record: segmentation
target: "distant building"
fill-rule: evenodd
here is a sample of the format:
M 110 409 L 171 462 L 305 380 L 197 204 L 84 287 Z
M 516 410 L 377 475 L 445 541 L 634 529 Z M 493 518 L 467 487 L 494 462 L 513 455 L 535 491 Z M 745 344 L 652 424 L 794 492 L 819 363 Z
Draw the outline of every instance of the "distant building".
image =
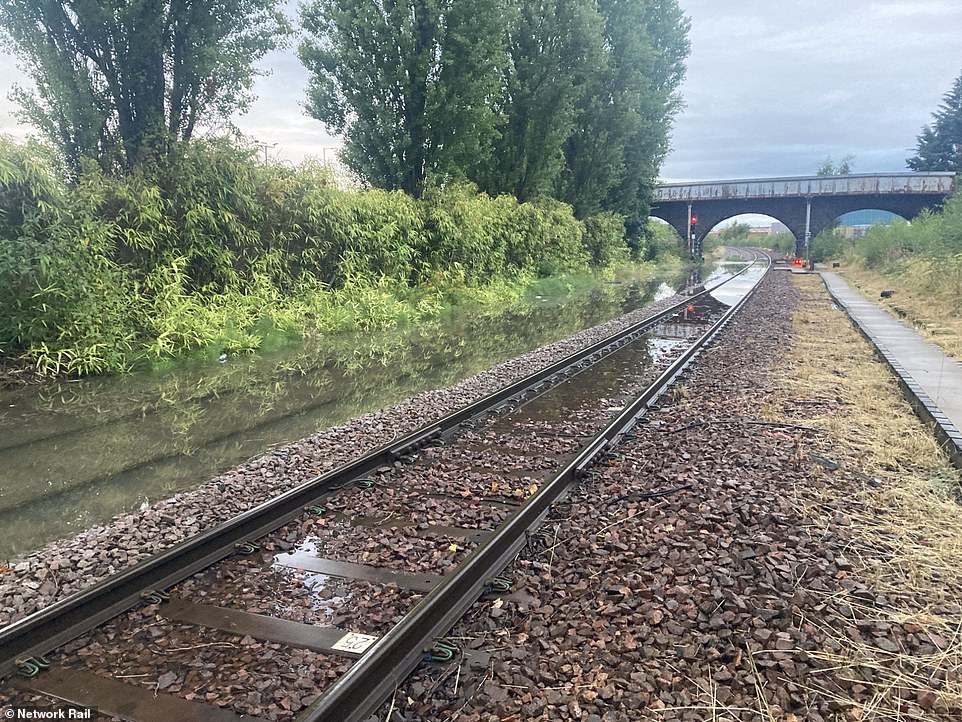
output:
M 775 222 L 768 226 L 754 226 L 750 228 L 747 238 L 750 240 L 757 240 L 766 238 L 781 233 L 790 233 L 788 227 L 779 222 Z M 724 228 L 720 227 L 716 227 L 707 234 L 710 237 L 718 236 Z
M 888 211 L 873 209 L 868 209 L 851 212 L 843 215 L 837 221 L 836 233 L 850 239 L 861 237 L 867 229 L 874 225 L 890 225 L 901 217 Z

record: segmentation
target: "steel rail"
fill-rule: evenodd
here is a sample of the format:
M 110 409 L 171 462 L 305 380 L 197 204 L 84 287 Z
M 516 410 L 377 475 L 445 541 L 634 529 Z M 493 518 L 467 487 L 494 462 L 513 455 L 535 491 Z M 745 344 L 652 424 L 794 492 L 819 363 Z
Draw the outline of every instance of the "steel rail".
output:
M 375 449 L 353 461 L 324 473 L 143 561 L 0 629 L 0 681 L 16 671 L 18 659 L 41 656 L 141 603 L 145 592 L 165 589 L 232 555 L 238 545 L 265 536 L 303 514 L 305 509 L 346 482 L 365 475 L 442 436 L 452 433 L 460 426 L 587 359 L 595 361 L 626 344 L 638 334 L 680 311 L 693 300 L 709 294 L 745 273 L 754 264 L 752 260 L 742 269 L 723 281 L 586 347 L 388 444 Z
M 390 631 L 382 637 L 312 705 L 297 717 L 298 722 L 361 722 L 373 713 L 422 660 L 437 638 L 444 636 L 479 598 L 487 584 L 513 560 L 527 541 L 528 535 L 542 523 L 551 505 L 565 493 L 571 484 L 598 456 L 611 447 L 634 426 L 640 416 L 672 383 L 694 358 L 730 321 L 756 291 L 772 266 L 772 257 L 767 254 L 757 254 L 754 262 L 765 256 L 768 262 L 765 272 L 746 294 L 610 423 L 585 444 L 580 453 L 572 460 L 466 558 L 443 582 L 426 596 Z

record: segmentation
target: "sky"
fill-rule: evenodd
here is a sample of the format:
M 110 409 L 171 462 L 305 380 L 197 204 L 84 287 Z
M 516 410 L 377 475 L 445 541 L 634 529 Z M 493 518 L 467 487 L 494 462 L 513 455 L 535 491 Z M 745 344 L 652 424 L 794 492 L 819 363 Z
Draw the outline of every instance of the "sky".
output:
M 676 119 L 671 151 L 660 173 L 666 182 L 812 174 L 826 157 L 854 156 L 853 172 L 903 171 L 918 133 L 962 69 L 962 0 L 679 0 L 692 24 L 688 75 L 681 89 L 686 105 Z M 258 79 L 254 90 L 258 97 L 248 113 L 234 120 L 244 132 L 269 145 L 270 156 L 296 162 L 305 157 L 330 155 L 336 143 L 321 123 L 306 116 L 301 108 L 307 76 L 292 47 L 268 55 L 260 65 L 272 74 Z M 0 132 L 24 138 L 31 130 L 16 121 L 7 93 L 14 83 L 28 84 L 13 57 L 0 51 Z M 292 15 L 295 1 L 286 3 Z
M 691 52 L 686 80 L 681 90 L 687 106 L 676 119 L 671 152 L 660 173 L 665 180 L 723 179 L 812 174 L 826 157 L 854 156 L 853 172 L 905 171 L 905 159 L 912 155 L 918 133 L 962 69 L 962 1 L 951 0 L 679 0 L 691 20 Z

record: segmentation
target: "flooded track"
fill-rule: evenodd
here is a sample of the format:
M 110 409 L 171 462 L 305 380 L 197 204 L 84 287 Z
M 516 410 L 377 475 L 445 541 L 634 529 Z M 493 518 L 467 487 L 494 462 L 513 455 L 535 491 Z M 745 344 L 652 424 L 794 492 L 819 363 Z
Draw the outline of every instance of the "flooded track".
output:
M 194 487 L 275 445 L 285 444 L 424 391 L 447 386 L 498 363 L 671 295 L 687 283 L 688 272 L 644 281 L 604 284 L 579 292 L 531 300 L 506 310 L 464 307 L 408 329 L 338 335 L 268 354 L 230 359 L 225 363 L 185 362 L 170 370 L 0 390 L 0 527 L 6 532 L 0 539 L 0 560 L 14 558 L 46 543 Z M 724 264 L 715 275 L 725 274 Z
M 513 394 L 491 400 L 487 407 L 404 441 L 383 460 L 363 470 L 363 475 L 346 473 L 340 488 L 317 493 L 313 503 L 278 515 L 282 528 L 268 535 L 235 535 L 247 557 L 230 559 L 149 598 L 147 604 L 76 641 L 50 659 L 59 669 L 20 685 L 113 712 L 121 701 L 139 706 L 129 719 L 152 719 L 175 712 L 186 719 L 210 719 L 200 701 L 254 715 L 288 718 L 302 708 L 306 719 L 361 719 L 423 655 L 443 659 L 451 645 L 434 642 L 482 592 L 508 593 L 510 580 L 497 574 L 530 539 L 528 533 L 569 482 L 616 441 L 693 356 L 706 334 L 733 312 L 707 293 L 675 308 L 672 313 L 568 364 L 560 364 Z M 4 653 L 19 645 L 24 655 L 51 644 L 29 639 L 55 630 L 28 620 L 2 635 Z M 725 299 L 744 299 L 764 271 L 762 263 L 730 282 Z M 61 620 L 59 635 L 79 633 L 77 620 Z M 210 566 L 198 553 L 180 555 L 190 565 Z M 64 616 L 82 616 L 80 607 L 63 604 Z M 117 613 L 106 599 L 95 616 Z M 119 581 L 113 586 L 115 597 L 129 592 Z M 243 655 L 233 654 L 240 634 Z

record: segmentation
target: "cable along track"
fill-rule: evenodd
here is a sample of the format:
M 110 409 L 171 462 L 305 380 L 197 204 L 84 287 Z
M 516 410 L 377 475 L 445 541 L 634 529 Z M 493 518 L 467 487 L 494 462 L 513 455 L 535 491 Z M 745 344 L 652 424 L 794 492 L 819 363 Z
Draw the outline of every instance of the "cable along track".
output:
M 330 664 L 332 683 L 326 677 L 273 713 L 301 708 L 301 720 L 364 720 L 425 657 L 442 658 L 455 650 L 439 641 L 484 591 L 507 592 L 511 582 L 501 576 L 553 504 L 586 467 L 613 446 L 713 337 L 731 320 L 763 276 L 729 308 L 710 295 L 762 263 L 770 268 L 771 258 L 754 252 L 755 259 L 734 276 L 354 462 L 315 479 L 63 601 L 0 630 L 0 673 L 7 675 L 18 669 L 32 677 L 16 682 L 19 687 L 141 722 L 156 719 L 239 719 L 236 713 L 202 703 L 231 704 L 232 695 L 187 694 L 185 675 L 164 662 L 156 673 L 143 672 L 140 658 L 130 679 L 112 679 L 93 673 L 131 656 L 115 640 L 136 640 L 144 633 L 127 619 L 145 610 L 201 640 L 198 648 L 237 646 L 226 640 L 238 636 L 306 650 L 341 661 Z M 370 589 L 384 587 L 411 607 L 396 624 L 383 623 L 377 634 L 363 634 L 364 624 L 352 619 L 346 628 L 290 620 L 278 608 L 253 613 L 237 609 L 229 593 L 209 595 L 204 586 L 231 564 L 216 564 L 238 552 L 250 554 L 246 567 L 254 575 L 271 576 L 264 558 L 305 578 L 360 580 Z M 382 566 L 346 552 L 348 537 L 375 549 L 363 536 L 384 529 L 407 530 L 414 536 L 452 540 L 451 554 L 408 569 L 382 552 Z M 89 649 L 76 641 L 46 670 L 43 656 L 133 608 L 132 613 L 87 636 L 101 653 L 95 664 Z M 323 548 L 303 536 L 322 522 L 340 530 Z M 376 494 L 370 515 L 358 515 L 349 505 Z M 433 512 L 415 509 L 411 504 L 429 504 L 432 497 L 437 503 Z M 323 558 L 329 547 L 340 548 L 339 559 Z M 395 516 L 384 515 L 377 507 L 395 504 Z M 397 509 L 416 511 L 412 519 L 396 513 Z M 234 708 L 261 709 L 251 702 Z M 518 467 L 503 474 L 506 462 Z

